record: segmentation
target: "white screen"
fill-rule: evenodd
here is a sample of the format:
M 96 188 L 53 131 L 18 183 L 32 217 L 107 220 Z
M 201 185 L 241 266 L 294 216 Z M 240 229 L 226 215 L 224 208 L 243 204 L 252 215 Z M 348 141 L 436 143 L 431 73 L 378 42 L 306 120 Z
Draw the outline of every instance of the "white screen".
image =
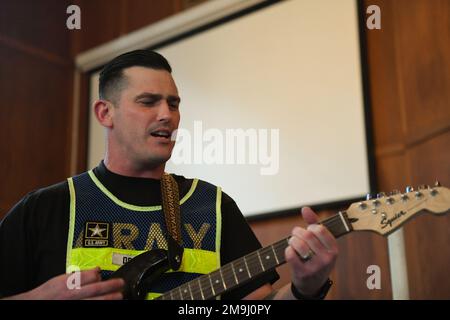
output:
M 243 213 L 247 216 L 295 208 L 304 205 L 315 205 L 358 197 L 369 192 L 369 173 L 367 157 L 356 1 L 350 0 L 296 0 L 281 2 L 157 50 L 167 58 L 173 69 L 173 75 L 182 98 L 180 128 L 188 129 L 194 142 L 191 149 L 190 164 L 175 164 L 170 160 L 165 170 L 190 177 L 197 177 L 218 185 L 237 202 Z M 226 138 L 226 130 L 239 128 L 255 134 L 251 143 L 246 139 L 243 163 L 239 165 L 237 155 L 232 155 L 226 146 L 231 140 Z M 96 166 L 103 156 L 104 132 L 91 116 L 88 167 Z M 205 164 L 205 153 L 211 155 L 211 140 L 223 143 L 223 158 L 215 152 L 216 160 L 222 158 L 223 164 Z M 92 98 L 96 99 L 98 74 L 95 74 L 91 83 Z M 278 130 L 278 151 L 270 141 L 272 130 Z M 201 131 L 197 122 L 197 130 L 210 135 L 194 135 L 194 121 L 201 121 Z M 262 175 L 263 168 L 276 173 L 271 175 Z M 174 152 L 181 153 L 178 142 Z M 250 163 L 252 155 L 256 157 L 256 163 Z M 265 161 L 261 154 L 270 156 Z

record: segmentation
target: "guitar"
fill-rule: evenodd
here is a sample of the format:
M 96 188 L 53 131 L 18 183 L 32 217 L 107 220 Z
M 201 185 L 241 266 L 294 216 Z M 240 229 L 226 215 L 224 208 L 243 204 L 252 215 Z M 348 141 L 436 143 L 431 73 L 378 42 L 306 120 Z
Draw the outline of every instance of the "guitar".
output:
M 420 186 L 416 191 L 409 187 L 404 194 L 397 191 L 392 192 L 388 195 L 381 193 L 374 199 L 369 199 L 351 204 L 348 209 L 326 219 L 320 222 L 337 238 L 353 231 L 371 231 L 386 236 L 398 229 L 411 218 L 423 212 L 428 212 L 438 215 L 442 215 L 450 211 L 450 190 L 437 183 L 434 187 Z M 156 299 L 169 300 L 208 300 L 246 283 L 253 279 L 274 268 L 285 263 L 284 251 L 288 245 L 289 237 L 268 246 L 246 255 L 223 266 L 210 274 L 203 275 L 163 294 Z M 145 252 L 137 256 L 113 273 L 112 277 L 120 277 L 125 280 L 124 299 L 144 299 L 148 288 L 162 274 L 170 269 L 166 250 L 158 249 Z

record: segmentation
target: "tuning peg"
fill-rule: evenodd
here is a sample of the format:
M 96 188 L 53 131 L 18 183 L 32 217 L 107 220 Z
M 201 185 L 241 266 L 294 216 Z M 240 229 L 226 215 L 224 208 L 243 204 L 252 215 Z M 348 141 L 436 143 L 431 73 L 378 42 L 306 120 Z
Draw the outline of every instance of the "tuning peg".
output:
M 400 194 L 400 191 L 398 189 L 394 189 L 390 194 L 391 195 L 395 195 Z
M 359 202 L 358 206 L 361 210 L 365 210 L 367 207 L 366 203 L 362 202 Z
M 406 189 L 406 193 L 408 193 L 414 191 L 414 188 L 411 186 L 407 186 Z
M 381 198 L 386 196 L 385 192 L 381 192 L 377 194 L 377 198 Z
M 389 196 L 386 200 L 387 203 L 389 204 L 393 204 L 395 202 L 394 198 L 390 197 Z
M 418 188 L 418 190 L 424 190 L 429 188 L 429 186 L 427 185 L 419 185 Z
M 402 194 L 401 196 L 401 200 L 405 202 L 409 199 L 408 195 L 406 194 Z
M 436 187 L 440 187 L 441 185 L 441 183 L 440 182 L 436 180 L 434 186 Z
M 423 195 L 420 191 L 416 191 L 415 193 L 415 197 L 418 198 L 418 199 L 422 197 Z

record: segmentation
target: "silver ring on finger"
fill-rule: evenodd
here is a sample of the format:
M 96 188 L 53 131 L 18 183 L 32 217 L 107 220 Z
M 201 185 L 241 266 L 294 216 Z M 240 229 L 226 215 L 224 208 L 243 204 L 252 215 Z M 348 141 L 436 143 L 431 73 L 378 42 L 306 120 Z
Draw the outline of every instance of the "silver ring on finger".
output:
M 304 256 L 300 255 L 299 254 L 300 259 L 302 262 L 306 262 L 312 259 L 315 254 L 313 250 L 309 249 L 308 253 L 305 255 Z

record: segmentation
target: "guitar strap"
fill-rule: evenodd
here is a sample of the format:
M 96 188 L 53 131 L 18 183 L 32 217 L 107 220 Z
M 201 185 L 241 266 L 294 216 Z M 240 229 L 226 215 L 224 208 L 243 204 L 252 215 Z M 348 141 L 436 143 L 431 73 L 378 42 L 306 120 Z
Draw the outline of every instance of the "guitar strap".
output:
M 166 227 L 168 232 L 167 233 L 168 256 L 169 264 L 172 270 L 178 270 L 181 264 L 183 253 L 181 229 L 181 223 L 179 199 L 180 199 L 179 194 L 178 185 L 173 176 L 167 173 L 164 173 L 161 179 L 162 208 L 165 216 Z

